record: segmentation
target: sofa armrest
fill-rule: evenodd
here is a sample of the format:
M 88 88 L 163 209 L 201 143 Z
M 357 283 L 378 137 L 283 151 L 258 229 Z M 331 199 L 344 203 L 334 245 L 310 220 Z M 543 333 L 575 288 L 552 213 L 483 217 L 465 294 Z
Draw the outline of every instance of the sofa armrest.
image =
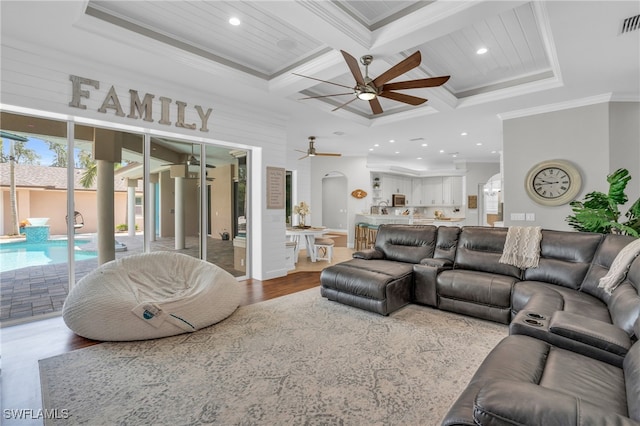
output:
M 549 331 L 554 334 L 568 338 L 624 357 L 631 346 L 631 341 L 629 335 L 623 330 L 615 325 L 580 315 L 564 311 L 557 311 L 551 317 L 549 325 Z
M 451 262 L 436 262 L 440 259 L 423 259 L 420 264 L 413 265 L 414 284 L 413 301 L 418 303 L 436 307 L 438 306 L 437 287 L 437 277 L 440 272 L 452 268 Z M 434 260 L 433 265 L 424 263 L 422 262 Z
M 591 426 L 604 425 L 631 426 L 638 426 L 638 422 L 629 418 L 590 403 L 568 394 L 542 387 L 536 384 L 501 380 L 497 380 L 482 387 L 474 400 L 474 419 L 477 424 L 483 426 L 541 425 L 550 426 L 572 425 Z M 624 391 L 621 391 L 621 397 L 624 398 Z
M 453 265 L 453 263 L 451 260 L 439 258 L 425 258 L 420 261 L 420 264 L 429 266 L 433 266 L 438 268 L 442 270 L 447 269 L 452 269 Z
M 365 250 L 357 251 L 353 253 L 352 257 L 355 258 L 367 260 L 378 259 L 384 259 L 385 257 L 383 253 L 375 249 L 367 249 Z

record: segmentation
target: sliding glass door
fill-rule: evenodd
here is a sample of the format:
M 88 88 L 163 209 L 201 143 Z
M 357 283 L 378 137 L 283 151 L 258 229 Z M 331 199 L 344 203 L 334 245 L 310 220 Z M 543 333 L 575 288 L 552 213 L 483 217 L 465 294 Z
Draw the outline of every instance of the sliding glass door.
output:
M 0 217 L 1 233 L 7 237 L 0 239 L 3 259 L 0 275 L 3 290 L 1 316 L 2 322 L 40 316 L 60 312 L 70 286 L 102 263 L 137 253 L 165 250 L 179 252 L 214 263 L 238 277 L 248 275 L 247 254 L 247 151 L 192 141 L 2 112 L 2 137 Z

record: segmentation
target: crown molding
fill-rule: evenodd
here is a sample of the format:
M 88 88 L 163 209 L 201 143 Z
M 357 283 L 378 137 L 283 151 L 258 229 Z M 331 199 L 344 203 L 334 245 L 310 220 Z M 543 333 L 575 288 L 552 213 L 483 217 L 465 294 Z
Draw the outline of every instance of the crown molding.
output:
M 578 99 L 535 107 L 497 114 L 498 118 L 504 121 L 505 120 L 524 117 L 546 113 L 575 108 L 612 101 L 612 93 L 607 93 L 599 95 Z

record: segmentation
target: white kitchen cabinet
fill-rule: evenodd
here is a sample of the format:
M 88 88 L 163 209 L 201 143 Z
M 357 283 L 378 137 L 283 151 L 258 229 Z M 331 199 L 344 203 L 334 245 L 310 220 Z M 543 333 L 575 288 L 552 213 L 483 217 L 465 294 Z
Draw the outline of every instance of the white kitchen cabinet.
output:
M 389 174 L 383 174 L 381 180 L 381 199 L 388 202 L 391 205 L 393 194 L 401 194 L 405 195 L 409 202 L 412 202 L 411 198 L 413 197 L 412 190 L 412 178 L 404 176 Z
M 442 184 L 443 186 L 443 205 L 459 205 L 463 204 L 464 191 L 463 190 L 463 176 L 448 176 L 443 178 Z
M 423 194 L 423 178 L 412 178 L 411 181 L 412 186 L 411 191 L 408 195 L 410 197 L 409 202 L 410 200 L 410 205 L 417 206 L 424 205 Z
M 422 183 L 423 191 L 423 201 L 422 205 L 431 206 L 437 206 L 443 204 L 443 177 L 428 177 L 423 179 L 423 185 Z

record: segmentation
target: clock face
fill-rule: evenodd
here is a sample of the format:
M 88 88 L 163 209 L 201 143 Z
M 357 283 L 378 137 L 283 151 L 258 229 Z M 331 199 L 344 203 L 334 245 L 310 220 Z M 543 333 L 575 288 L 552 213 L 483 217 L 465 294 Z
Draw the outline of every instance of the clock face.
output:
M 558 198 L 566 194 L 571 186 L 571 179 L 566 171 L 558 167 L 549 167 L 543 169 L 533 176 L 533 189 L 540 197 L 551 199 Z
M 550 206 L 555 206 L 566 204 L 575 199 L 581 188 L 581 177 L 577 168 L 570 162 L 563 160 L 552 160 L 542 162 L 532 167 L 529 171 L 525 180 L 525 188 L 531 199 L 540 204 Z

